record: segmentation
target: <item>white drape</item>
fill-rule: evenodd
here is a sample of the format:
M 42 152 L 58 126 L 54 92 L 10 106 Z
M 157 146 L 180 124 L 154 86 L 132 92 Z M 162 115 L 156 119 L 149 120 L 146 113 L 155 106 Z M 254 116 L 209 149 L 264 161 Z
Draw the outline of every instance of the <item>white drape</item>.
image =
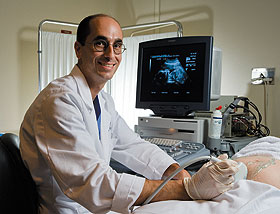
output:
M 125 120 L 133 130 L 135 125 L 139 122 L 137 122 L 139 116 L 147 116 L 153 112 L 149 110 L 135 109 L 136 95 L 137 69 L 138 63 L 138 46 L 140 42 L 162 38 L 175 37 L 177 36 L 177 32 L 171 32 L 169 33 L 155 34 L 140 36 L 127 37 L 123 39 L 123 41 L 127 49 L 122 56 L 122 61 L 118 70 L 115 75 L 111 81 L 111 94 L 115 102 L 116 108 L 119 113 Z
M 42 32 L 42 50 L 41 73 L 41 78 L 40 85 L 42 89 L 51 81 L 59 77 L 61 77 L 71 72 L 72 68 L 76 64 L 77 60 L 74 49 L 74 44 L 76 40 L 76 35 L 51 32 Z
M 125 119 L 129 126 L 133 129 L 137 122 L 138 116 L 146 116 L 153 113 L 149 110 L 135 109 L 136 93 L 137 70 L 138 62 L 138 46 L 140 42 L 162 38 L 175 37 L 177 36 L 177 32 L 169 32 L 171 33 L 153 34 L 149 35 L 128 37 L 123 39 L 123 41 L 127 49 L 123 54 L 122 61 L 118 70 L 109 85 L 111 87 L 110 92 L 115 102 L 116 108 L 120 115 Z M 77 62 L 77 60 L 74 49 L 74 44 L 76 39 L 76 35 L 50 32 L 42 32 L 42 47 L 41 78 L 40 85 L 42 90 L 50 81 L 69 73 Z

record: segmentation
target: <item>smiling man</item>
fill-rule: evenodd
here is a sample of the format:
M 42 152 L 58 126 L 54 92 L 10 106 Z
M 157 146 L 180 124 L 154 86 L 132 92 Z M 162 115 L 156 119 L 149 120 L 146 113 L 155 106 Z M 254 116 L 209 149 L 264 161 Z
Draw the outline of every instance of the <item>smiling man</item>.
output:
M 122 31 L 119 24 L 113 19 L 105 16 L 97 18 L 92 18 L 88 24 L 88 19 L 81 23 L 77 33 L 77 41 L 75 44 L 75 49 L 78 60 L 78 66 L 84 75 L 90 88 L 93 99 L 104 86 L 106 82 L 112 78 L 116 71 L 121 61 L 122 57 L 122 53 L 125 49 L 125 48 L 122 42 Z M 88 29 L 88 25 L 90 33 L 86 38 L 82 32 L 87 31 L 84 29 Z
M 114 18 L 103 14 L 99 14 L 84 18 L 79 25 L 77 33 L 77 40 L 74 46 L 78 62 L 69 75 L 52 81 L 38 96 L 28 110 L 21 125 L 20 136 L 20 146 L 22 157 L 32 176 L 37 185 L 41 199 L 40 213 L 105 213 L 111 210 L 122 213 L 129 213 L 129 208 L 134 205 L 140 205 L 161 183 L 160 179 L 169 175 L 180 166 L 176 162 L 159 148 L 143 140 L 131 130 L 115 110 L 112 98 L 102 90 L 106 82 L 112 78 L 121 62 L 122 54 L 125 48 L 122 42 L 123 37 L 120 25 Z M 171 181 L 160 191 L 153 201 L 173 199 L 184 200 L 191 200 L 185 189 L 182 179 L 189 176 L 188 172 L 183 170 Z M 127 174 L 119 174 L 108 165 L 111 157 L 147 178 Z M 206 178 L 202 183 L 209 182 Z

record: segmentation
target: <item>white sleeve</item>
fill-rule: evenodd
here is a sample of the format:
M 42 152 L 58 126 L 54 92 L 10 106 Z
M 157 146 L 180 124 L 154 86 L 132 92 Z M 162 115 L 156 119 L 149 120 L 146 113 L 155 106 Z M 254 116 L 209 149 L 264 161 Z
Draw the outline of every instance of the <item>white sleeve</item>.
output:
M 119 174 L 109 167 L 104 160 L 100 158 L 94 146 L 94 140 L 87 130 L 81 111 L 86 110 L 82 101 L 79 97 L 72 94 L 65 94 L 59 97 L 57 93 L 54 97 L 50 97 L 42 102 L 40 111 L 37 113 L 34 125 L 37 145 L 39 150 L 49 167 L 58 184 L 65 195 L 83 206 L 93 213 L 106 212 L 111 209 L 118 212 L 125 213 L 129 213 L 129 209 L 141 193 L 145 180 L 144 178 L 126 174 Z
M 108 105 L 107 105 L 110 109 L 110 113 L 112 116 L 113 131 L 114 137 L 117 141 L 112 153 L 112 158 L 121 163 L 127 167 L 149 179 L 157 180 L 161 178 L 166 169 L 172 164 L 177 162 L 173 159 L 157 146 L 146 141 L 140 138 L 140 136 L 130 129 L 124 120 L 115 110 L 113 101 L 109 95 L 107 98 Z
M 157 146 L 150 143 L 140 138 L 138 134 L 134 133 L 127 125 L 123 119 L 118 115 L 117 124 L 114 128 L 114 133 L 118 135 L 118 141 L 112 153 L 113 158 L 134 171 L 144 176 L 149 179 L 153 179 L 157 180 L 161 178 L 166 169 L 172 164 L 177 162 L 173 159 Z

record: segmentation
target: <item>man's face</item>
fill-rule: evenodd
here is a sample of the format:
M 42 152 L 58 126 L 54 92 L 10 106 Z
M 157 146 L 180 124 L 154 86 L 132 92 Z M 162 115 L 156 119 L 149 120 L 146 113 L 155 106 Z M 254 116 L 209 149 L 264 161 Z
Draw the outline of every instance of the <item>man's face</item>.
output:
M 94 19 L 90 21 L 90 28 L 91 32 L 88 36 L 86 40 L 85 45 L 83 46 L 77 42 L 75 43 L 76 54 L 78 58 L 78 63 L 81 70 L 85 76 L 88 82 L 100 83 L 101 84 L 105 83 L 112 78 L 118 67 L 120 63 L 122 58 L 122 54 L 116 55 L 113 49 L 113 45 L 122 41 L 123 36 L 122 31 L 119 25 L 116 21 L 109 17 L 100 17 Z M 100 39 L 106 41 L 109 45 L 103 52 L 98 52 L 93 49 L 92 43 Z

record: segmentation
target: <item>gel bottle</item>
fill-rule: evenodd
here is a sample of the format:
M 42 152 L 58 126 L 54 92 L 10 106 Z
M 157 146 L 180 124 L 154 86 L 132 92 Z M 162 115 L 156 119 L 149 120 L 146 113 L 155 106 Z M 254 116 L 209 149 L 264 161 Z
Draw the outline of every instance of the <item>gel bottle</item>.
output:
M 209 129 L 207 147 L 212 151 L 219 151 L 221 148 L 221 143 L 220 136 L 221 138 L 222 120 L 222 115 L 221 110 L 222 106 L 220 106 L 216 108 L 216 110 L 212 113 L 211 118 L 211 120 L 209 125 Z

